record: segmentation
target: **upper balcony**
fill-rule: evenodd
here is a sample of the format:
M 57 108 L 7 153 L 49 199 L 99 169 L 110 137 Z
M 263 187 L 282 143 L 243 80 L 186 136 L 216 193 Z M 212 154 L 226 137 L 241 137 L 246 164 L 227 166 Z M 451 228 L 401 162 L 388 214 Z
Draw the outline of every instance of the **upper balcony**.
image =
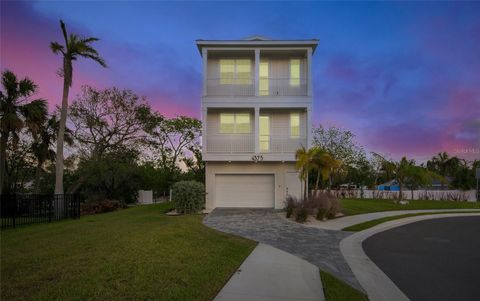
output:
M 318 42 L 317 40 L 295 40 L 291 41 L 279 40 L 272 40 L 256 37 L 251 39 L 232 41 L 197 41 L 197 45 L 202 54 L 204 67 L 203 74 L 204 83 L 203 92 L 203 97 L 266 97 L 270 98 L 286 96 L 305 97 L 311 96 L 312 89 L 311 60 L 312 54 Z

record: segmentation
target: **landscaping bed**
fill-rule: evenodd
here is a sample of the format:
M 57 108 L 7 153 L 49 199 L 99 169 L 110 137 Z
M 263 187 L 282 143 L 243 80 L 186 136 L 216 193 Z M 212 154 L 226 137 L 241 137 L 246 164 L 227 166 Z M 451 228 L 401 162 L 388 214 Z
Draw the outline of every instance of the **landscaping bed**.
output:
M 104 300 L 212 300 L 255 246 L 255 242 L 215 231 L 202 225 L 202 215 L 189 215 L 170 217 L 163 214 L 173 206 L 168 203 L 145 206 L 140 206 L 107 214 L 84 216 L 80 220 L 64 221 L 51 224 L 36 225 L 2 231 L 1 258 L 1 300 L 85 300 L 89 299 Z

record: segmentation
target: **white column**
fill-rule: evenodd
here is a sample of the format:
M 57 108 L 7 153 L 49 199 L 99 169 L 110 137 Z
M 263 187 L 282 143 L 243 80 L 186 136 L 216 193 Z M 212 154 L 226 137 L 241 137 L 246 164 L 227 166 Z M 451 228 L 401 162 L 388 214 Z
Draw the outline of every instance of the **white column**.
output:
M 307 118 L 306 122 L 307 130 L 306 128 L 307 140 L 307 148 L 309 149 L 312 145 L 312 125 L 311 112 L 311 108 L 310 105 L 307 109 Z
M 207 113 L 207 108 L 202 108 L 202 153 L 205 154 L 206 154 L 207 150 Z
M 255 49 L 255 69 L 254 82 L 255 96 L 259 96 L 259 74 L 260 56 L 260 51 L 259 49 Z
M 307 94 L 308 96 L 312 96 L 312 50 L 310 47 L 307 51 Z
M 254 130 L 255 148 L 255 152 L 256 154 L 260 153 L 259 140 L 259 107 L 255 107 L 254 124 Z
M 206 96 L 207 94 L 207 79 L 208 75 L 207 73 L 208 55 L 208 50 L 205 48 L 202 49 L 203 68 L 203 87 L 202 96 Z

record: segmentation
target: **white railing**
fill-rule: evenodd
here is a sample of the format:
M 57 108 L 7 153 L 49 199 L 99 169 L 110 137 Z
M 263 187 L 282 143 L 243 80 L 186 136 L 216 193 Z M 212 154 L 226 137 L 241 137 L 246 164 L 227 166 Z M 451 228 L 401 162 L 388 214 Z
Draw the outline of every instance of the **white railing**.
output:
M 207 152 L 212 153 L 254 153 L 255 149 L 255 145 L 254 134 L 250 134 L 207 134 Z
M 262 96 L 307 96 L 307 83 L 306 79 L 302 78 L 268 78 L 260 77 L 259 84 L 259 95 Z
M 207 95 L 212 96 L 255 96 L 254 82 L 253 78 L 245 79 L 225 79 L 216 78 L 212 79 L 207 79 Z
M 307 96 L 307 80 L 304 78 L 274 78 L 260 77 L 258 85 L 258 96 Z M 206 80 L 207 95 L 212 96 L 255 96 L 255 78 L 237 79 L 230 79 L 210 78 Z
M 263 153 L 294 153 L 303 146 L 306 147 L 307 139 L 304 137 L 293 138 L 282 136 L 270 136 L 270 142 L 268 151 L 260 151 Z

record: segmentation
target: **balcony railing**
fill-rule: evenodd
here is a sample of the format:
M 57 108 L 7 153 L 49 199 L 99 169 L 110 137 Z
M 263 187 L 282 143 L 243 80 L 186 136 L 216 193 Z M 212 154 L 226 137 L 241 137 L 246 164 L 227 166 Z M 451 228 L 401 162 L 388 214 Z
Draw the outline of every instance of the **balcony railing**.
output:
M 307 96 L 307 80 L 304 78 L 282 78 L 260 77 L 258 85 L 258 96 Z M 231 79 L 209 78 L 206 83 L 207 95 L 210 96 L 255 96 L 255 78 L 241 79 Z
M 253 153 L 255 149 L 255 145 L 254 134 L 250 134 L 207 134 L 207 152 L 214 153 Z
M 255 96 L 254 82 L 253 78 L 245 79 L 225 79 L 216 78 L 212 79 L 207 79 L 207 95 L 212 96 Z
M 214 135 L 207 134 L 207 153 L 255 153 L 255 138 L 253 134 L 212 134 Z M 303 146 L 306 146 L 307 141 L 306 137 L 290 138 L 290 137 L 270 135 L 269 140 L 269 146 L 268 150 L 260 150 L 261 153 L 294 153 Z
M 270 136 L 269 150 L 262 150 L 261 153 L 294 153 L 303 146 L 306 147 L 307 139 L 304 137 L 293 138 L 282 136 Z

